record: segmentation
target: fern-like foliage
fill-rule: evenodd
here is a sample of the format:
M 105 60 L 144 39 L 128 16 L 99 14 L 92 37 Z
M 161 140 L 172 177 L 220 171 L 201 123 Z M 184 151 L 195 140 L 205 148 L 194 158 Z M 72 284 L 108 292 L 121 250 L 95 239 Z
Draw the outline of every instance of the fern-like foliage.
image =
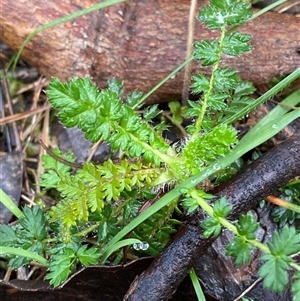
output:
M 253 84 L 241 80 L 236 70 L 233 70 L 228 67 L 219 67 L 224 53 L 228 56 L 236 56 L 251 50 L 252 46 L 249 43 L 251 36 L 247 34 L 231 31 L 233 25 L 240 25 L 247 21 L 251 16 L 249 9 L 249 5 L 236 1 L 229 0 L 227 1 L 210 1 L 210 6 L 203 6 L 199 14 L 199 19 L 204 22 L 207 27 L 211 29 L 220 31 L 220 37 L 213 40 L 205 40 L 195 43 L 195 49 L 193 53 L 194 58 L 200 62 L 204 67 L 209 66 L 212 68 L 212 74 L 209 78 L 202 73 L 192 76 L 191 88 L 193 93 L 199 95 L 199 100 L 195 102 L 190 102 L 190 108 L 186 114 L 196 122 L 186 128 L 190 136 L 182 153 L 184 158 L 185 166 L 192 174 L 199 172 L 203 166 L 228 153 L 237 141 L 236 132 L 231 125 L 226 125 L 226 119 L 230 117 L 243 107 L 249 104 L 252 100 L 248 95 L 254 91 Z
M 246 106 L 250 104 L 253 100 L 254 99 L 248 95 L 251 95 L 255 90 L 255 89 L 252 83 L 247 81 L 239 81 L 239 82 L 231 94 L 227 99 L 226 107 L 224 109 L 218 120 L 219 122 L 226 121 L 227 118 L 232 117 L 235 113 L 239 111 Z
M 101 212 L 105 205 L 118 200 L 123 191 L 131 191 L 133 187 L 141 188 L 150 183 L 161 173 L 161 168 L 152 168 L 150 164 L 146 164 L 138 160 L 131 161 L 125 160 L 120 160 L 119 164 L 115 164 L 112 160 L 107 160 L 101 165 L 96 166 L 91 163 L 85 163 L 82 168 L 78 170 L 76 174 L 71 174 L 70 170 L 66 170 L 61 167 L 64 163 L 58 163 L 58 168 L 52 168 L 46 171 L 43 175 L 42 185 L 48 188 L 54 188 L 61 194 L 62 198 L 56 206 L 52 206 L 50 212 L 51 222 L 61 222 L 63 227 L 63 235 L 65 238 L 70 237 L 69 229 L 83 222 L 87 222 L 91 213 L 96 211 Z M 53 160 L 49 155 L 45 155 L 42 159 L 46 162 Z M 60 170 L 64 170 L 63 174 Z
M 68 127 L 78 126 L 85 133 L 85 137 L 94 143 L 101 138 L 109 143 L 114 151 L 120 149 L 132 158 L 143 157 L 145 161 L 155 163 L 158 167 L 161 160 L 168 161 L 168 157 L 165 154 L 170 147 L 158 133 L 150 126 L 146 120 L 142 120 L 140 116 L 132 109 L 130 105 L 123 103 L 119 96 L 121 92 L 116 89 L 116 85 L 110 85 L 112 89 L 104 89 L 100 92 L 94 84 L 88 78 L 80 79 L 73 79 L 67 83 L 60 82 L 57 78 L 53 78 L 48 88 L 47 93 L 50 102 L 54 108 L 59 109 L 58 116 L 63 124 Z
M 203 134 L 195 139 L 189 142 L 183 150 L 182 155 L 184 159 L 183 163 L 184 165 L 184 169 L 189 170 L 191 174 L 196 174 L 204 167 L 208 164 L 212 162 L 217 158 L 225 155 L 230 152 L 230 148 L 237 142 L 236 134 L 236 130 L 232 127 L 225 125 L 221 125 L 223 126 L 216 127 L 210 132 Z

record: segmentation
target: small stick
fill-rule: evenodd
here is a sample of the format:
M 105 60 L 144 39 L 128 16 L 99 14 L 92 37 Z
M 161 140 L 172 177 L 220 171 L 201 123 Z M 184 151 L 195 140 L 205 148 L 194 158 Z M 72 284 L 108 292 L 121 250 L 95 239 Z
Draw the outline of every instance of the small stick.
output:
M 188 59 L 191 57 L 192 53 L 194 37 L 195 12 L 197 5 L 197 0 L 191 0 L 189 15 L 188 28 L 187 46 L 186 55 L 186 59 Z M 182 105 L 188 106 L 189 90 L 191 71 L 191 62 L 185 66 L 184 75 L 184 79 L 182 91 Z
M 39 140 L 39 142 L 44 149 L 45 149 L 48 154 L 56 160 L 60 162 L 73 168 L 77 169 L 82 167 L 82 164 L 78 163 L 76 163 L 70 162 L 58 156 L 48 147 L 45 144 L 42 140 Z

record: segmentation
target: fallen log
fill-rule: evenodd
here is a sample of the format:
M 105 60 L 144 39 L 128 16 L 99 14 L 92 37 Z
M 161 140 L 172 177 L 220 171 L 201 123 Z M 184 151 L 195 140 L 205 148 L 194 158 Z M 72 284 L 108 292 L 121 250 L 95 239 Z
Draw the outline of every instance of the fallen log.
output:
M 201 257 L 207 250 L 215 240 L 215 238 L 206 239 L 202 236 L 203 231 L 199 226 L 202 216 L 201 212 L 198 212 L 185 224 L 181 227 L 168 246 L 151 264 L 148 269 L 135 279 L 123 300 L 130 301 L 141 301 L 145 300 L 158 301 L 167 300 L 170 298 L 189 271 L 197 261 L 201 261 Z M 248 166 L 240 173 L 214 191 L 216 200 L 225 195 L 229 203 L 234 207 L 228 218 L 235 221 L 241 214 L 245 213 L 250 209 L 256 206 L 258 202 L 268 195 L 276 193 L 277 189 L 292 178 L 300 174 L 300 135 L 295 135 L 269 151 L 263 156 Z
M 41 73 L 49 77 L 56 76 L 62 80 L 66 80 L 74 76 L 90 76 L 99 87 L 105 87 L 108 79 L 114 76 L 125 81 L 126 92 L 136 89 L 146 92 L 172 71 L 185 60 L 188 30 L 189 0 L 160 1 L 151 0 L 147 1 L 129 1 L 94 12 L 40 33 L 29 42 L 22 54 L 23 58 L 38 69 Z M 296 51 L 300 46 L 300 35 L 299 18 L 287 15 L 269 12 L 250 22 L 241 28 L 243 32 L 252 34 L 254 51 L 237 58 L 224 57 L 224 64 L 238 70 L 242 78 L 258 84 L 266 83 L 274 76 L 288 74 L 299 66 L 300 54 Z M 2 40 L 17 51 L 26 37 L 36 28 L 46 23 L 76 11 L 97 4 L 99 0 L 56 0 L 48 2 L 36 0 L 28 1 L 20 0 L 14 1 L 2 0 L 1 7 L 0 21 L 2 29 Z M 170 80 L 152 96 L 149 102 L 157 102 L 180 99 L 183 82 L 183 70 Z M 218 33 L 205 29 L 200 22 L 195 21 L 195 40 L 208 39 L 218 36 Z M 192 63 L 192 74 L 201 71 L 208 73 L 207 69 L 200 68 L 198 63 Z M 203 0 L 198 0 L 199 7 L 207 2 Z

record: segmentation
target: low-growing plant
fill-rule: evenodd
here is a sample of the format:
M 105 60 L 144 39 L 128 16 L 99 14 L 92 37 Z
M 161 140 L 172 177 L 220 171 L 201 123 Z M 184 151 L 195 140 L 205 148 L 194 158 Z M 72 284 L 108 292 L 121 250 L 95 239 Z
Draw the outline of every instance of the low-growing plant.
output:
M 196 42 L 192 58 L 211 70 L 210 78 L 201 73 L 192 76 L 191 90 L 200 98 L 196 101 L 189 101 L 189 108 L 183 108 L 174 103 L 170 105 L 173 121 L 179 123 L 182 117 L 190 121 L 185 130 L 188 134 L 178 143 L 170 144 L 162 135 L 168 127 L 164 122 L 156 122 L 161 112 L 156 105 L 146 108 L 141 113 L 137 111 L 143 107 L 145 96 L 137 91 L 124 95 L 122 82 L 112 78 L 105 89 L 99 91 L 89 78 L 72 79 L 64 84 L 57 78 L 52 78 L 46 93 L 61 122 L 67 127 L 77 126 L 85 133 L 85 137 L 92 142 L 105 141 L 109 143 L 112 153 L 119 152 L 118 159 L 110 159 L 100 164 L 88 162 L 78 167 L 72 154 L 62 154 L 58 149 L 54 149 L 55 157 L 49 154 L 42 156 L 45 171 L 39 184 L 46 194 L 49 190 L 58 192 L 56 204 L 49 209 L 42 206 L 24 207 L 22 212 L 16 209 L 2 191 L 2 200 L 18 217 L 19 223 L 14 226 L 0 225 L 1 248 L 0 254 L 8 258 L 10 267 L 17 268 L 36 259 L 50 270 L 45 278 L 55 287 L 61 284 L 77 267 L 106 262 L 108 258 L 116 263 L 120 261 L 123 253 L 117 251 L 124 246 L 133 245 L 137 252 L 141 250 L 151 255 L 156 255 L 162 250 L 180 223 L 180 218 L 174 219 L 174 211 L 178 217 L 183 210 L 188 214 L 201 207 L 209 217 L 201 223 L 205 236 L 218 235 L 224 225 L 236 235 L 233 242 L 227 246 L 227 254 L 236 257 L 237 266 L 249 262 L 252 246 L 258 247 L 265 252 L 260 273 L 266 287 L 279 292 L 283 291 L 288 282 L 288 268 L 296 269 L 292 287 L 295 301 L 299 296 L 300 268 L 291 257 L 300 251 L 300 236 L 293 227 L 285 225 L 280 233 L 273 233 L 273 241 L 265 245 L 256 240 L 256 231 L 259 225 L 250 213 L 240 216 L 238 223 L 234 224 L 225 219 L 232 209 L 224 197 L 211 205 L 212 196 L 205 189 L 204 181 L 212 181 L 228 172 L 226 168 L 235 162 L 244 154 L 271 137 L 299 116 L 299 108 L 291 111 L 285 106 L 278 106 L 266 117 L 260 121 L 239 141 L 233 124 L 299 76 L 300 68 L 261 97 L 255 100 L 250 96 L 254 91 L 253 84 L 241 79 L 236 71 L 221 65 L 223 55 L 236 56 L 252 50 L 251 36 L 234 30 L 238 26 L 248 21 L 252 16 L 249 5 L 240 1 L 226 0 L 211 0 L 210 5 L 201 8 L 199 18 L 209 29 L 220 32 L 219 38 Z M 299 101 L 295 95 L 282 102 L 294 107 Z M 257 135 L 263 127 L 264 131 Z

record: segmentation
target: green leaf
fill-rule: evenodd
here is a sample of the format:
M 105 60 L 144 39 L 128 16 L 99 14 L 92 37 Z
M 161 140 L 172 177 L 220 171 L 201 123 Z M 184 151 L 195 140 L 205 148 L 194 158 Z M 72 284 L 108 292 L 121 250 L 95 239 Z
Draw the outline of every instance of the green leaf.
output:
M 194 140 L 188 142 L 182 152 L 183 157 L 185 166 L 187 170 L 189 170 L 193 173 L 199 172 L 200 169 L 220 156 L 224 156 L 225 154 L 230 152 L 231 146 L 237 141 L 236 136 L 236 131 L 233 127 L 225 126 L 218 126 L 220 127 L 215 127 L 212 131 L 199 137 Z
M 109 241 L 112 237 L 118 233 L 119 229 L 117 226 L 118 221 L 116 217 L 112 216 L 112 208 L 110 204 L 105 205 L 105 206 L 98 219 L 100 222 L 99 224 L 97 236 L 98 242 L 103 243 Z
M 225 26 L 239 25 L 244 23 L 250 19 L 253 13 L 249 10 L 251 6 L 248 4 L 234 0 L 210 0 L 210 6 L 203 6 L 200 11 L 199 15 L 199 19 L 204 22 L 207 27 L 214 30 L 219 29 Z
M 202 103 L 200 101 L 196 102 L 188 100 L 190 101 L 188 101 L 190 108 L 188 108 L 187 113 L 187 117 L 198 117 L 201 112 L 202 107 Z
M 132 93 L 127 96 L 126 100 L 126 104 L 133 109 L 138 109 L 142 107 L 143 105 L 144 104 L 139 101 L 142 99 L 143 95 L 143 93 L 139 91 L 135 90 Z
M 145 120 L 149 122 L 150 121 L 154 118 L 161 113 L 161 110 L 158 109 L 158 104 L 155 104 L 155 105 L 147 107 L 144 111 L 143 116 Z
M 212 41 L 206 40 L 204 40 L 200 42 L 195 42 L 194 46 L 195 48 L 194 52 L 193 53 L 193 57 L 197 60 L 201 61 L 202 66 L 207 66 L 212 65 L 218 61 L 219 59 L 219 41 L 220 40 L 216 39 Z
M 57 187 L 57 188 L 61 193 L 64 196 L 70 198 L 78 197 L 82 196 L 83 192 L 85 189 L 85 183 L 80 179 L 75 176 L 65 176 L 59 183 Z
M 289 267 L 289 262 L 292 260 L 288 257 L 281 257 L 275 256 L 271 254 L 264 254 L 260 259 L 266 262 L 261 266 L 259 272 L 259 276 L 263 278 L 263 282 L 265 287 L 270 289 L 276 292 L 283 292 L 285 288 L 289 281 L 288 273 L 287 271 Z
M 191 86 L 193 93 L 198 94 L 202 93 L 203 91 L 204 93 L 207 92 L 209 89 L 209 81 L 207 77 L 204 74 L 200 73 L 197 75 L 191 77 L 192 81 Z
M 203 234 L 203 236 L 208 238 L 208 237 L 212 236 L 217 237 L 220 233 L 222 229 L 221 225 L 218 218 L 212 217 L 206 219 L 201 222 L 200 227 L 204 229 L 205 230 Z
M 44 171 L 46 172 L 42 174 L 40 178 L 41 178 L 41 181 L 39 182 L 39 186 L 45 187 L 46 189 L 55 188 L 57 188 L 56 187 L 60 180 L 61 179 L 59 175 L 56 171 L 52 170 L 47 170 L 49 171 Z
M 235 88 L 239 82 L 239 78 L 236 70 L 233 70 L 227 67 L 223 67 L 225 68 L 219 68 L 214 71 L 214 79 L 215 77 L 214 85 L 215 89 L 219 90 L 224 92 Z
M 296 271 L 293 278 L 294 278 L 293 281 L 292 285 L 291 290 L 293 294 L 293 301 L 295 301 L 300 300 L 300 271 Z
M 243 81 L 239 79 L 237 84 L 235 88 L 230 94 L 227 99 L 227 107 L 222 111 L 222 115 L 221 116 L 220 121 L 225 120 L 229 117 L 234 115 L 239 111 L 245 107 L 253 102 L 253 98 L 249 97 L 248 95 L 254 92 L 256 90 L 251 82 Z
M 63 254 L 57 254 L 53 256 L 50 262 L 49 267 L 49 271 L 50 271 L 45 277 L 46 280 L 50 280 L 50 284 L 56 287 L 58 286 L 67 279 L 70 273 L 70 269 L 73 261 L 75 257 L 74 251 L 71 249 L 66 248 Z
M 264 285 L 269 288 L 275 291 L 282 292 L 285 288 L 288 282 L 288 272 L 289 264 L 293 261 L 290 255 L 298 253 L 300 250 L 300 233 L 297 232 L 294 227 L 285 226 L 279 234 L 276 230 L 272 236 L 272 243 L 267 243 L 271 253 L 263 255 L 261 258 L 265 262 L 262 266 L 259 273 L 260 277 L 264 277 Z
M 84 245 L 80 247 L 76 254 L 76 255 L 81 263 L 85 266 L 93 265 L 98 263 L 98 258 L 99 258 L 101 254 L 100 250 L 95 247 L 90 247 L 92 248 L 87 249 L 88 245 Z
M 50 222 L 55 222 L 60 221 L 69 229 L 72 225 L 76 225 L 76 221 L 77 217 L 76 217 L 72 208 L 73 204 L 73 200 L 68 198 L 66 199 L 56 205 L 51 207 L 50 213 L 51 219 L 50 217 Z
M 222 197 L 222 198 L 218 200 L 214 203 L 214 208 L 213 206 L 214 212 L 214 216 L 217 217 L 222 217 L 224 218 L 228 216 L 228 215 L 232 210 L 232 205 L 228 204 L 227 201 L 226 197 Z
M 104 220 L 99 223 L 98 232 L 97 234 L 98 242 L 102 243 L 106 242 L 111 238 L 118 233 L 118 229 L 116 226 L 117 220 L 116 218 L 112 218 L 108 220 Z
M 123 81 L 119 81 L 114 77 L 108 80 L 108 89 L 116 93 L 119 98 L 122 96 L 124 83 Z
M 30 258 L 29 258 L 21 256 L 16 256 L 12 258 L 11 258 L 8 263 L 8 264 L 12 269 L 16 270 L 21 267 L 25 265 L 31 264 L 29 263 L 33 260 Z
M 181 203 L 183 207 L 187 209 L 187 213 L 189 214 L 195 211 L 199 206 L 199 205 L 196 199 L 195 199 L 191 197 L 187 197 L 183 199 Z
M 211 112 L 219 111 L 224 110 L 227 106 L 226 102 L 225 102 L 228 98 L 229 95 L 225 93 L 214 92 L 210 94 L 207 104 Z
M 101 138 L 111 144 L 112 150 L 119 150 L 120 148 L 131 156 L 137 155 L 131 149 L 133 144 L 139 145 L 139 155 L 142 155 L 147 162 L 154 162 L 157 166 L 160 163 L 159 156 L 167 159 L 165 154 L 169 146 L 159 134 L 145 120 L 141 120 L 138 114 L 128 105 L 122 102 L 119 96 L 118 85 L 114 82 L 111 83 L 112 89 L 106 89 L 99 92 L 96 86 L 90 80 L 86 79 L 73 79 L 69 82 L 64 84 L 60 83 L 57 79 L 53 79 L 47 91 L 49 97 L 49 101 L 55 108 L 59 110 L 58 115 L 62 123 L 68 127 L 76 126 L 85 132 L 85 137 L 93 142 L 97 141 Z M 156 135 L 156 141 L 160 140 L 159 147 L 155 149 L 148 138 Z M 151 109 L 147 114 L 149 118 L 154 116 L 157 112 Z M 153 146 L 145 149 L 146 144 Z
M 48 154 L 44 154 L 46 155 L 42 155 L 43 167 L 45 168 L 45 172 L 41 175 L 41 181 L 39 182 L 39 186 L 45 187 L 46 189 L 55 188 L 59 182 L 61 178 L 62 177 L 69 174 L 71 170 L 71 167 L 56 160 L 55 158 Z M 64 154 L 64 156 L 63 157 L 61 153 L 56 147 L 53 151 L 54 154 L 71 163 L 75 162 L 75 157 L 71 154 Z
M 242 214 L 239 219 L 239 223 L 236 225 L 238 233 L 242 236 L 245 236 L 247 239 L 252 240 L 250 239 L 255 239 L 255 233 L 259 226 L 259 223 L 254 221 L 254 217 L 252 213 L 250 212 L 246 215 Z
M 26 248 L 23 246 L 18 248 L 22 248 L 22 250 L 20 250 L 18 255 L 10 259 L 9 264 L 13 269 L 17 269 L 20 268 L 20 267 L 30 263 L 33 259 L 32 257 L 28 257 L 22 256 L 24 250 L 39 256 L 42 257 L 43 257 L 43 253 L 44 249 L 43 248 L 43 244 L 40 242 L 31 242 L 30 245 L 30 247 L 26 247 Z
M 53 78 L 51 82 L 49 83 L 49 87 L 46 92 L 52 105 L 56 108 L 62 109 L 61 110 L 58 115 L 63 123 L 68 127 L 72 127 L 77 125 L 81 128 L 83 125 L 84 127 L 86 123 L 90 124 L 95 122 L 96 117 L 94 113 L 91 109 L 94 106 L 99 104 L 99 93 L 97 88 L 88 78 L 72 79 L 69 83 L 63 84 L 56 78 Z
M 123 219 L 125 223 L 129 223 L 133 218 L 137 216 L 138 212 L 142 205 L 142 204 L 140 201 L 133 199 L 128 201 L 124 207 L 123 215 Z M 153 199 L 156 196 L 152 196 Z
M 240 55 L 248 51 L 252 50 L 253 47 L 249 44 L 248 43 L 251 39 L 251 35 L 247 34 L 243 34 L 238 32 L 236 32 L 229 36 L 226 36 L 224 40 L 224 44 L 222 50 L 222 52 L 228 55 L 235 56 Z
M 0 225 L 0 246 L 13 246 L 17 238 L 16 235 L 15 231 L 10 227 L 6 225 L 2 224 L 4 225 Z
M 123 132 L 119 131 L 121 132 L 116 133 L 110 140 L 112 148 L 114 149 L 118 149 L 118 148 L 124 151 L 127 150 L 129 144 L 131 140 L 130 141 L 130 137 L 126 132 L 122 131 Z
M 241 237 L 235 237 L 233 241 L 234 242 L 232 242 L 226 246 L 226 255 L 232 256 L 236 258 L 235 262 L 237 266 L 239 266 L 246 263 L 250 263 L 249 262 L 251 258 L 251 252 L 252 246 L 248 243 Z
M 142 241 L 148 242 L 149 246 L 146 252 L 144 250 L 142 254 L 147 254 L 153 256 L 157 255 L 163 249 L 166 244 L 170 239 L 171 234 L 177 231 L 174 228 L 173 224 L 169 223 L 170 216 L 173 212 L 177 202 L 172 202 L 172 203 L 155 213 L 142 223 L 135 228 L 132 237 L 135 237 Z
M 278 206 L 277 206 L 272 210 L 271 215 L 274 222 L 278 223 L 280 228 L 284 227 L 285 224 L 294 225 L 292 224 L 296 225 L 296 230 L 300 231 L 300 224 L 296 222 L 298 221 L 296 220 L 300 220 L 300 214 L 282 207 Z M 281 193 L 280 198 L 288 201 L 294 204 L 300 204 L 299 202 L 300 198 L 300 182 L 295 181 L 291 181 L 287 186 L 280 189 Z
M 47 226 L 45 213 L 43 211 L 39 206 L 34 206 L 30 208 L 26 205 L 23 210 L 24 215 L 25 217 L 19 219 L 20 224 L 29 232 L 39 241 L 43 241 L 47 236 Z
M 272 254 L 275 256 L 279 256 L 284 255 L 288 256 L 291 255 L 298 253 L 300 250 L 300 233 L 298 233 L 294 227 L 290 227 L 286 226 L 285 225 L 279 234 L 276 230 L 272 236 L 272 243 L 269 243 L 268 245 Z

